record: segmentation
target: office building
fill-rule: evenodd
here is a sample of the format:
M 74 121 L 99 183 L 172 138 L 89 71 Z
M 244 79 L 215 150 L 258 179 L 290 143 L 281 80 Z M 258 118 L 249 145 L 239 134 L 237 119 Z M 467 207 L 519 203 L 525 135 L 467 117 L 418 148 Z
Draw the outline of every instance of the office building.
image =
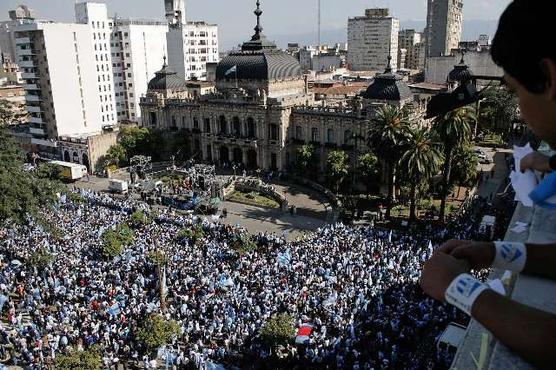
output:
M 388 57 L 392 58 L 391 68 L 397 71 L 398 49 L 399 19 L 390 16 L 388 9 L 367 9 L 364 16 L 352 18 L 348 19 L 348 67 L 354 71 L 383 71 L 387 66 Z

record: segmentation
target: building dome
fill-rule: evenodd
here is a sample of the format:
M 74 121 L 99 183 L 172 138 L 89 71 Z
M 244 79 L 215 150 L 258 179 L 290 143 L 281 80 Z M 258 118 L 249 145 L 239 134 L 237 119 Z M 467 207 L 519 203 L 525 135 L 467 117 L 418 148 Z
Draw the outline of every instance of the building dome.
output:
M 274 49 L 267 49 L 258 51 L 244 51 L 233 53 L 224 58 L 219 64 L 217 68 L 216 75 L 217 80 L 281 80 L 293 78 L 298 78 L 302 76 L 302 72 L 300 64 L 295 58 L 281 51 Z
M 407 84 L 403 81 L 403 77 L 392 72 L 391 63 L 391 56 L 388 57 L 389 61 L 387 69 L 383 74 L 376 76 L 373 82 L 363 94 L 363 98 L 371 100 L 382 100 L 399 101 L 411 98 L 412 94 Z
M 155 73 L 155 77 L 149 81 L 148 86 L 148 90 L 175 90 L 182 91 L 187 89 L 186 85 L 186 81 L 182 78 L 178 76 L 176 72 L 169 68 L 165 61 L 162 69 Z
M 257 18 L 257 24 L 254 29 L 255 33 L 250 40 L 243 44 L 241 51 L 232 52 L 219 63 L 216 72 L 216 77 L 217 81 L 252 80 L 281 80 L 302 77 L 302 70 L 299 61 L 290 55 L 280 50 L 278 50 L 275 43 L 268 40 L 262 32 L 263 28 L 259 19 L 263 12 L 260 8 L 260 1 L 257 1 L 257 8 L 254 13 Z
M 462 52 L 462 57 L 459 64 L 455 66 L 453 70 L 449 73 L 447 81 L 449 83 L 460 83 L 472 80 L 473 73 L 466 64 L 464 60 L 464 55 Z

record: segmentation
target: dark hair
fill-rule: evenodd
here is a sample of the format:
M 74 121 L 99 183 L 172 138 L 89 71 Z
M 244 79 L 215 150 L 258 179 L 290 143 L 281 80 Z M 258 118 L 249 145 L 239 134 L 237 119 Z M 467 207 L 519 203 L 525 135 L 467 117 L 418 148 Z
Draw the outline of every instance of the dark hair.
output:
M 556 61 L 556 44 L 552 37 L 556 35 L 555 18 L 555 0 L 514 0 L 505 11 L 501 17 L 498 28 L 492 44 L 491 53 L 494 62 L 501 67 L 510 75 L 522 84 L 530 93 L 540 93 L 545 91 L 547 79 L 541 63 L 542 59 L 549 58 Z

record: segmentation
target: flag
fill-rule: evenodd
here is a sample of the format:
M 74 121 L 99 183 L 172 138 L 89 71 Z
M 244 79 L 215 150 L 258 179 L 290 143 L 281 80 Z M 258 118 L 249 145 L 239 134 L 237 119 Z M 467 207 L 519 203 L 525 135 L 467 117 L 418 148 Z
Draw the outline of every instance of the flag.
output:
M 112 316 L 117 316 L 120 312 L 120 306 L 118 302 L 116 302 L 116 303 L 107 309 L 107 313 Z
M 309 344 L 310 340 L 310 336 L 312 332 L 313 327 L 309 324 L 304 324 L 297 330 L 296 341 L 295 339 L 296 344 Z
M 388 240 L 391 244 L 392 240 L 392 230 L 390 230 L 389 237 L 388 236 Z
M 432 256 L 433 252 L 433 246 L 432 241 L 429 241 L 428 250 L 429 248 L 429 252 Z
M 225 76 L 227 76 L 232 73 L 237 73 L 237 65 L 235 65 L 229 69 L 225 72 Z

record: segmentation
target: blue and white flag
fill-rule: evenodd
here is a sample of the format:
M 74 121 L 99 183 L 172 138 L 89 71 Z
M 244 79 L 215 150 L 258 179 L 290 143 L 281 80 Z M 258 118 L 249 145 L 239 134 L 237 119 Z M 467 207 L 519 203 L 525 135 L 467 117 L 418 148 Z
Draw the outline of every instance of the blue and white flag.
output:
M 392 230 L 390 230 L 389 237 L 388 236 L 388 240 L 391 244 L 392 240 Z
M 237 65 L 235 65 L 229 69 L 225 72 L 225 76 L 227 76 L 232 73 L 237 73 Z
M 116 302 L 116 303 L 107 309 L 107 313 L 112 316 L 117 316 L 120 312 L 120 306 L 118 302 Z

